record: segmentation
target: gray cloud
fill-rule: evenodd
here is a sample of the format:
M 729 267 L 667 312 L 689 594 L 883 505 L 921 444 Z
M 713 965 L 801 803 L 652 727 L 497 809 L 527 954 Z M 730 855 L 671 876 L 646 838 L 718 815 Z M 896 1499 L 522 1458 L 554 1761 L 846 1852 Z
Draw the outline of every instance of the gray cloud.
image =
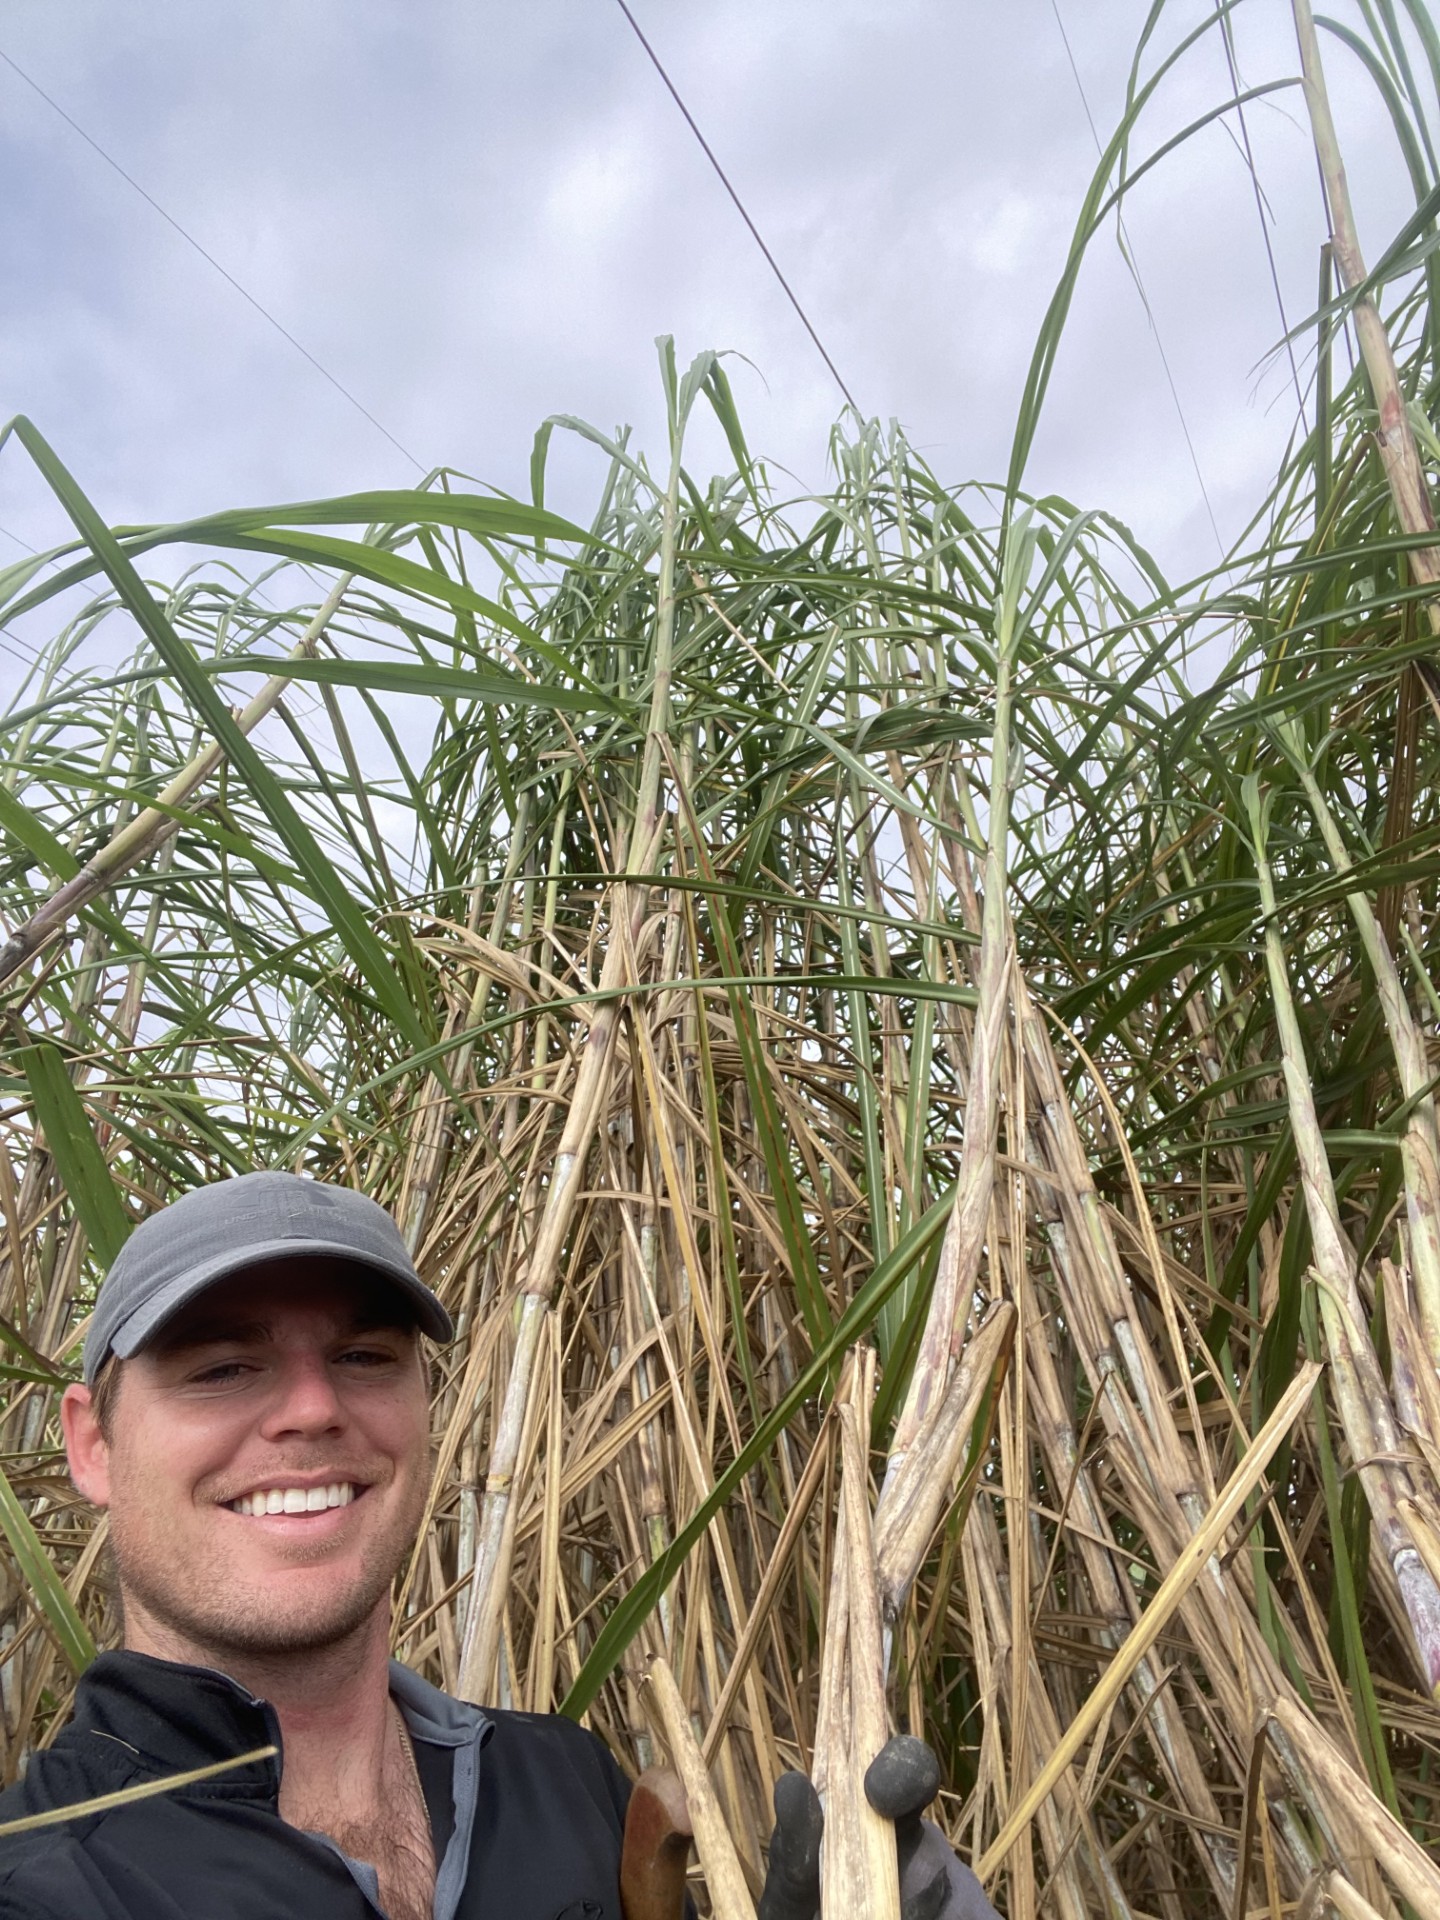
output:
M 747 357 L 733 372 L 752 443 L 818 485 L 839 395 L 620 15 L 609 0 L 536 0 L 536 5 L 257 0 L 248 5 L 149 3 L 12 9 L 0 43 L 417 455 L 523 492 L 534 427 L 552 410 L 635 427 L 656 448 L 662 423 L 651 336 L 673 331 L 682 356 L 713 344 Z M 637 11 L 865 409 L 899 417 L 947 480 L 1001 473 L 1031 345 L 1066 251 L 1095 150 L 1051 6 L 1047 2 L 728 0 L 704 8 L 637 0 Z M 0 405 L 33 415 L 109 517 L 148 520 L 245 500 L 296 498 L 410 478 L 406 462 L 10 71 L 0 67 L 0 237 L 6 259 Z M 1126 220 L 1223 533 L 1236 533 L 1282 446 L 1295 411 L 1283 362 L 1254 372 L 1280 331 L 1249 185 L 1233 140 L 1212 128 L 1139 187 Z M 1111 235 L 1086 264 L 1029 480 L 1119 513 L 1178 571 L 1208 563 L 1214 544 L 1143 307 Z M 1249 115 L 1292 321 L 1312 305 L 1322 215 L 1298 93 Z M 1328 48 L 1351 173 L 1372 254 L 1404 216 L 1408 192 L 1381 110 Z M 1061 9 L 1102 136 L 1118 113 L 1141 6 L 1072 0 Z M 1186 62 L 1140 136 L 1139 154 L 1222 96 L 1227 82 L 1217 43 Z M 37 545 L 64 533 L 59 514 L 12 445 L 0 461 L 0 522 Z M 1287 8 L 1250 5 L 1236 15 L 1247 81 L 1294 70 Z M 581 504 L 584 453 L 558 455 L 558 483 Z M 1209 10 L 1193 0 L 1166 14 L 1165 45 Z

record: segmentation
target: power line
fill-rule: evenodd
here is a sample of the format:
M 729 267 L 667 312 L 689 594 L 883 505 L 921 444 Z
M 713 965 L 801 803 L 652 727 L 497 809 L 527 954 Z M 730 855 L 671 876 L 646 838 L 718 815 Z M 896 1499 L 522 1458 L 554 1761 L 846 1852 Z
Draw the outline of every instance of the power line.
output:
M 17 659 L 21 659 L 29 667 L 40 663 L 41 650 L 29 642 L 21 640 L 6 627 L 0 629 L 0 644 Z M 0 525 L 0 534 L 33 556 L 38 556 L 38 550 L 7 527 Z M 47 565 L 55 565 L 54 559 L 46 561 Z
M 1154 313 L 1143 283 L 1136 255 L 1121 213 L 1117 209 L 1117 221 L 1127 265 L 1134 281 L 1147 317 L 1206 511 L 1222 560 L 1225 548 L 1177 387 Z M 1057 0 L 1051 0 L 1051 6 L 1097 152 L 1104 152 Z
M 42 650 L 30 642 L 22 640 L 7 628 L 2 628 L 0 632 L 0 645 L 15 658 L 21 660 L 28 668 L 39 664 L 42 658 Z
M 42 656 L 39 651 L 30 648 L 8 633 L 0 634 L 0 646 L 28 669 L 40 665 Z
M 1305 404 L 1301 381 L 1265 210 L 1265 206 L 1251 144 L 1244 107 L 1239 98 L 1241 89 L 1231 21 L 1220 0 L 1216 0 L 1216 11 L 1221 23 L 1222 36 L 1237 112 L 1245 159 L 1251 182 L 1271 279 L 1296 395 L 1302 433 L 1305 425 Z
M 858 414 L 860 410 L 834 362 L 801 304 L 671 78 L 639 25 L 626 0 L 616 0 L 618 5 L 728 194 L 850 407 Z
M 422 474 L 426 468 L 357 397 L 258 300 L 121 165 L 50 94 L 7 53 L 0 49 L 0 59 L 29 87 L 192 248 L 338 392 Z

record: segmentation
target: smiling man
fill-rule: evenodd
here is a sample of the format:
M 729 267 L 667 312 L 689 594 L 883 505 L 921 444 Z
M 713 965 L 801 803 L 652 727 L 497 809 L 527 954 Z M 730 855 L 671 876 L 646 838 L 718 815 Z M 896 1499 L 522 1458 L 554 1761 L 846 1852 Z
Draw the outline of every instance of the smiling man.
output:
M 0 1824 L 209 1769 L 207 1778 L 0 1840 L 0 1920 L 426 1920 L 621 1920 L 620 1867 L 629 1784 L 599 1740 L 566 1718 L 479 1709 L 446 1696 L 388 1658 L 392 1586 L 421 1525 L 431 1475 L 426 1339 L 449 1340 L 450 1318 L 417 1274 L 391 1217 L 363 1195 L 268 1171 L 194 1190 L 136 1228 L 103 1283 L 84 1345 L 83 1384 L 67 1388 L 61 1407 L 71 1474 L 81 1493 L 106 1512 L 123 1619 L 123 1649 L 100 1655 L 79 1683 L 72 1720 L 0 1802 Z M 900 1736 L 877 1757 L 866 1780 L 873 1805 L 897 1822 L 902 1920 L 997 1920 L 976 1881 L 920 1812 L 939 1785 L 934 1757 L 919 1741 Z M 757 1920 L 816 1920 L 822 1812 L 810 1782 L 792 1773 L 776 1789 L 777 1824 Z M 640 1874 L 646 1919 L 659 1911 Z
M 72 1721 L 0 1802 L 0 1823 L 276 1747 L 275 1755 L 139 1802 L 0 1841 L 0 1917 L 20 1920 L 329 1920 L 467 1920 L 476 1915 L 619 1920 L 618 1867 L 628 1785 L 600 1741 L 567 1719 L 477 1709 L 447 1697 L 388 1659 L 391 1583 L 416 1538 L 430 1479 L 427 1364 L 422 1339 L 448 1340 L 450 1318 L 418 1276 L 390 1216 L 364 1196 L 283 1173 L 258 1173 L 197 1189 L 150 1218 L 133 1233 L 103 1284 L 84 1349 L 84 1384 L 67 1389 L 62 1409 L 71 1473 L 80 1492 L 107 1512 L 124 1627 L 124 1650 L 101 1655 L 80 1682 Z

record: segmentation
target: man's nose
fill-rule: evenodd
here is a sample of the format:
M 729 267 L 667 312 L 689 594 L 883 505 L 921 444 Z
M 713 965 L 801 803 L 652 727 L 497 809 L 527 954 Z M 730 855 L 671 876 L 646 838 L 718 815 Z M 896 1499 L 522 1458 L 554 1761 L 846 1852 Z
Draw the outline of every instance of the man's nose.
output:
M 266 1438 L 277 1438 L 287 1434 L 316 1434 L 337 1429 L 344 1424 L 343 1407 L 325 1355 L 291 1355 L 278 1376 L 276 1391 L 261 1427 Z

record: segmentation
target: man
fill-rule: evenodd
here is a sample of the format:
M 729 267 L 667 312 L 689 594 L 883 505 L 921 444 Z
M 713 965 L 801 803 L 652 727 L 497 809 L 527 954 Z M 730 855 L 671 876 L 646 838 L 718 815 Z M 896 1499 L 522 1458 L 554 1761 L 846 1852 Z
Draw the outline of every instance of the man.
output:
M 447 1341 L 450 1318 L 418 1276 L 390 1216 L 364 1196 L 283 1173 L 258 1173 L 194 1190 L 134 1231 L 103 1284 L 83 1349 L 83 1384 L 67 1388 L 61 1408 L 71 1473 L 79 1492 L 106 1511 L 123 1615 L 124 1650 L 101 1655 L 80 1682 L 73 1720 L 0 1801 L 0 1823 L 275 1748 L 275 1752 L 142 1800 L 0 1840 L 0 1920 L 409 1920 L 620 1920 L 618 1874 L 628 1783 L 599 1740 L 567 1719 L 476 1708 L 446 1696 L 388 1659 L 391 1583 L 417 1536 L 430 1474 L 425 1338 Z M 956 1920 L 990 1914 L 936 1834 L 909 1821 L 907 1912 Z M 762 1912 L 783 1920 L 814 1913 L 817 1808 L 792 1790 L 788 1829 L 783 1814 Z

